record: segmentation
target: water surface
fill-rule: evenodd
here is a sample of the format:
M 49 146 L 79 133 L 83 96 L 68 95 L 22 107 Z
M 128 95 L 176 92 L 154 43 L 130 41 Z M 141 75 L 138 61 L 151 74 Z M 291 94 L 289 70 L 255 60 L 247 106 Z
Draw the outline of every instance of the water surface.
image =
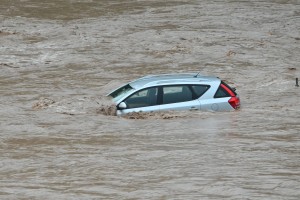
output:
M 300 109 L 300 88 L 295 87 L 295 78 L 299 77 L 300 5 L 298 0 L 248 1 L 167 1 L 101 1 L 59 0 L 47 1 L 23 0 L 15 1 L 2 0 L 0 4 L 0 95 L 0 199 L 222 199 L 300 199 L 300 127 L 299 123 Z M 103 97 L 107 92 L 125 82 L 149 74 L 187 72 L 199 72 L 220 77 L 238 89 L 242 103 L 242 110 L 226 113 L 196 112 L 176 112 L 141 115 L 133 119 L 101 114 L 100 110 L 111 105 Z

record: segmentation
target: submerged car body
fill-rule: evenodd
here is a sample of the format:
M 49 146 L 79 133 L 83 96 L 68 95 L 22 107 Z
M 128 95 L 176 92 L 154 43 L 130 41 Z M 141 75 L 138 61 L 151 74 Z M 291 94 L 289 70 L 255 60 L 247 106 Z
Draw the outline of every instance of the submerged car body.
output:
M 235 90 L 219 79 L 219 78 L 211 76 L 205 76 L 193 73 L 182 73 L 180 74 L 167 74 L 146 76 L 131 82 L 115 90 L 109 94 L 112 98 L 117 107 L 117 115 L 121 115 L 133 112 L 147 112 L 156 111 L 179 110 L 228 111 L 232 111 L 238 109 L 240 106 L 240 100 Z

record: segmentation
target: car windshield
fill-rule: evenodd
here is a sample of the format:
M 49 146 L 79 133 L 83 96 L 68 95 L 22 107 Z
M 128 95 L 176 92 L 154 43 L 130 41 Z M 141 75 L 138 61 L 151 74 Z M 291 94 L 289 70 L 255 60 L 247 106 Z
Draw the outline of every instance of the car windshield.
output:
M 122 98 L 129 92 L 133 90 L 133 88 L 128 84 L 116 90 L 109 94 L 109 96 L 111 96 L 112 97 L 114 102 L 116 102 Z

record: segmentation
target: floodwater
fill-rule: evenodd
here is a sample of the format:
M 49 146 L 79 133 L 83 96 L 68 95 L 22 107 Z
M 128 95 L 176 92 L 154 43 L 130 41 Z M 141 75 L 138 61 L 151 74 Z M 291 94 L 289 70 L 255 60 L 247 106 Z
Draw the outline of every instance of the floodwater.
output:
M 168 0 L 161 1 L 59 0 L 0 0 L 0 7 L 0 199 L 240 199 L 300 199 L 300 87 L 296 87 L 295 78 L 300 78 L 300 0 L 200 0 L 190 1 Z M 125 82 L 148 74 L 173 73 L 179 72 L 199 72 L 203 74 L 219 76 L 236 87 L 241 99 L 242 107 L 239 111 L 218 113 L 210 112 L 173 112 L 119 117 L 103 113 L 111 105 L 104 97 L 107 92 Z

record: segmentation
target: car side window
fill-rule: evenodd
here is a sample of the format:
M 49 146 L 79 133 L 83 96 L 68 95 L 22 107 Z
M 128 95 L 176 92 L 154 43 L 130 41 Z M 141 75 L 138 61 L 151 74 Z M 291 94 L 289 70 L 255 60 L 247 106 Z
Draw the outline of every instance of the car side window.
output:
M 163 93 L 162 104 L 166 104 L 182 102 L 189 101 L 193 100 L 193 94 L 188 85 L 179 85 L 177 86 L 164 86 L 163 89 Z
M 209 85 L 193 85 L 191 86 L 195 94 L 195 98 L 198 98 L 202 96 L 210 87 Z
M 230 97 L 230 93 L 229 95 L 228 92 L 222 87 L 220 85 L 214 96 L 214 98 L 217 98 Z
M 129 109 L 132 108 L 137 108 L 141 107 L 152 106 L 157 105 L 157 101 L 158 89 L 157 87 L 152 87 L 154 88 L 149 88 L 141 90 L 135 93 L 129 97 L 124 101 Z

